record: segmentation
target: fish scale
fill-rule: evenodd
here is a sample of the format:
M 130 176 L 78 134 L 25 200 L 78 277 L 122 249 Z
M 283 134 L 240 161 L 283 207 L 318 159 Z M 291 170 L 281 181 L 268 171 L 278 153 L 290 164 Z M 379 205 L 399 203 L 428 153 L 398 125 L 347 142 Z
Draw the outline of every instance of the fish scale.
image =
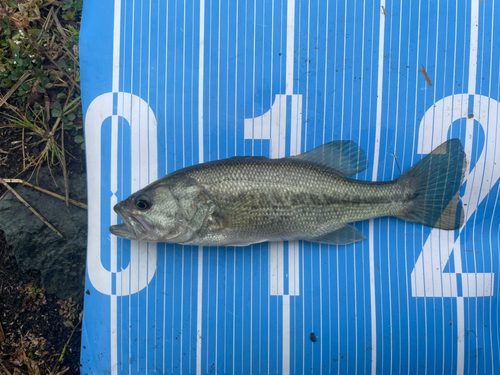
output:
M 279 160 L 266 159 L 253 162 L 221 161 L 194 167 L 186 172 L 187 176 L 197 181 L 213 197 L 215 204 L 224 212 L 230 210 L 229 224 L 225 227 L 224 237 L 231 242 L 251 242 L 263 237 L 269 240 L 291 240 L 307 236 L 314 238 L 333 231 L 351 222 L 381 216 L 402 214 L 406 206 L 404 191 L 396 182 L 374 183 L 369 184 L 344 177 L 334 170 L 320 165 L 309 164 L 300 160 L 287 159 Z M 215 226 L 204 230 L 195 241 L 210 244 L 219 242 L 221 235 Z M 235 212 L 231 207 L 241 201 L 245 202 L 248 195 L 257 192 L 242 209 Z

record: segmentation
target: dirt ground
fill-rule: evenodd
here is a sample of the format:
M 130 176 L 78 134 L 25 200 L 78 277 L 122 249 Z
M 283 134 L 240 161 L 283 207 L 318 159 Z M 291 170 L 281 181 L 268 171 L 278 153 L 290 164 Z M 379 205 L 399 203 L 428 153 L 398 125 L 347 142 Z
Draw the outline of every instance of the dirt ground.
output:
M 72 301 L 63 301 L 54 296 L 46 294 L 40 283 L 40 274 L 35 271 L 24 273 L 18 268 L 15 258 L 9 255 L 9 250 L 4 234 L 0 230 L 0 375 L 18 374 L 80 374 L 79 369 L 81 334 L 80 314 L 83 308 Z M 0 178 L 21 178 L 27 180 L 31 177 L 31 182 L 35 183 L 35 177 L 31 170 L 18 175 L 23 168 L 22 135 L 22 129 L 3 128 L 0 124 Z M 67 169 L 80 170 L 85 167 L 84 160 L 84 152 L 69 136 L 64 138 L 68 152 L 74 157 L 67 155 Z M 28 164 L 29 159 L 37 156 L 41 147 L 25 145 L 24 161 Z M 52 170 L 54 174 L 62 174 L 60 166 L 53 165 Z M 7 190 L 0 186 L 0 198 Z M 30 136 L 25 133 L 25 140 Z

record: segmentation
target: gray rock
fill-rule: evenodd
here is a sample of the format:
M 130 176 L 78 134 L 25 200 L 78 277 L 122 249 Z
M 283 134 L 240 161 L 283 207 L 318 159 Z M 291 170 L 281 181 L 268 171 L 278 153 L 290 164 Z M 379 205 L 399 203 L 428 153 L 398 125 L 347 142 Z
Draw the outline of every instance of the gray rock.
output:
M 10 192 L 0 203 L 0 229 L 5 232 L 7 242 L 12 248 L 11 255 L 15 256 L 19 267 L 24 271 L 35 269 L 41 271 L 42 283 L 48 293 L 55 294 L 63 300 L 72 297 L 75 301 L 82 302 L 84 292 L 87 233 L 87 211 L 70 204 L 69 213 L 64 202 L 29 187 L 25 187 L 19 184 L 11 184 L 20 195 L 51 224 L 63 235 L 63 240 L 40 220 Z M 68 178 L 70 197 L 85 204 L 87 199 L 86 182 L 86 174 L 71 174 Z M 55 177 L 58 187 L 56 187 L 48 169 L 42 169 L 38 175 L 39 186 L 64 196 L 64 182 L 62 177 Z M 34 177 L 31 182 L 36 185 Z

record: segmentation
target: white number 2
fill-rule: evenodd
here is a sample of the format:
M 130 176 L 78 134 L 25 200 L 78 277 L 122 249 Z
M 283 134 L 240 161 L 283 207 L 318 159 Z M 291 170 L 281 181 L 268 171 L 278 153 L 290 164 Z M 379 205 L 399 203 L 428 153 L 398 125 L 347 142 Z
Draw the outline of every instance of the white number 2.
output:
M 477 95 L 460 94 L 447 97 L 439 101 L 426 112 L 420 124 L 418 142 L 418 152 L 422 154 L 428 154 L 436 147 L 446 140 L 449 129 L 454 121 L 463 118 L 467 118 L 465 152 L 470 157 L 473 143 L 473 127 L 475 119 L 482 126 L 485 136 L 485 142 L 483 150 L 474 167 L 466 176 L 466 189 L 462 200 L 464 207 L 466 222 L 474 213 L 500 177 L 500 162 L 497 166 L 494 161 L 495 149 L 500 143 L 500 132 L 497 128 L 498 115 L 500 115 L 500 103 L 488 97 Z M 494 273 L 462 273 L 462 264 L 460 236 L 455 240 L 455 233 L 433 229 L 427 240 L 411 274 L 411 285 L 413 297 L 480 297 L 493 295 Z M 453 273 L 444 273 L 443 271 L 452 253 L 455 269 Z M 472 117 L 469 113 L 469 100 L 474 100 Z M 461 278 L 462 290 L 458 289 L 458 278 Z M 464 230 L 465 224 L 460 230 Z

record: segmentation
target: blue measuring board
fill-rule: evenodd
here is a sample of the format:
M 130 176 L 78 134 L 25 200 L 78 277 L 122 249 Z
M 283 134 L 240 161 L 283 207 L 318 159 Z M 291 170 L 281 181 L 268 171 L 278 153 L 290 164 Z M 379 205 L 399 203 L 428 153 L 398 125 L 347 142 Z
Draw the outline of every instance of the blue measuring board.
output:
M 89 211 L 88 254 L 81 362 L 83 374 L 463 374 L 500 372 L 499 228 L 500 224 L 500 3 L 478 0 L 421 2 L 417 1 L 221 0 L 85 0 L 80 46 L 88 180 Z M 371 167 L 354 178 L 370 181 L 393 180 L 450 137 L 462 139 L 469 162 L 462 194 L 467 222 L 460 230 L 449 232 L 424 227 L 393 218 L 382 218 L 354 224 L 368 239 L 350 246 L 328 246 L 304 241 L 264 243 L 245 247 L 198 247 L 131 241 L 111 236 L 107 227 L 120 221 L 112 209 L 115 204 L 156 179 L 189 165 L 240 155 L 262 155 L 275 158 L 299 154 L 332 140 L 354 140 L 365 150 Z

